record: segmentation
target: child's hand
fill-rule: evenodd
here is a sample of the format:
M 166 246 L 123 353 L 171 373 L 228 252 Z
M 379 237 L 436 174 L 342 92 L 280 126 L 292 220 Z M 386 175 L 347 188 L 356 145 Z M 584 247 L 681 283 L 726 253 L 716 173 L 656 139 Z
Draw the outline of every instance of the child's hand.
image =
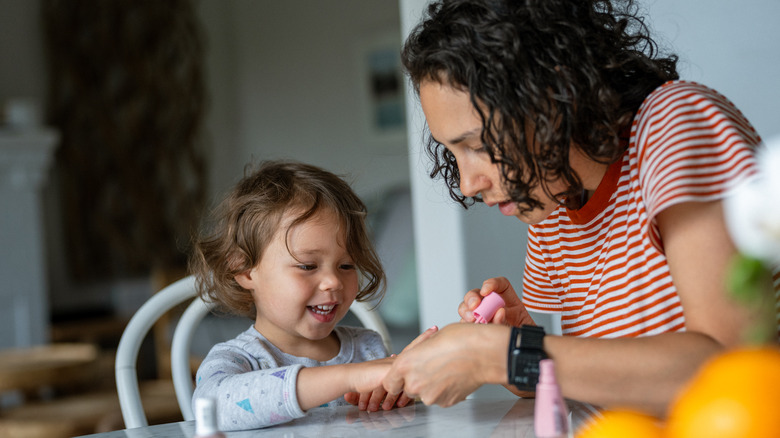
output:
M 412 399 L 406 397 L 404 393 L 396 395 L 388 395 L 386 390 L 382 387 L 379 387 L 373 391 L 364 393 L 351 393 L 345 394 L 345 398 L 350 404 L 357 405 L 360 411 L 377 412 L 380 408 L 386 410 L 390 410 L 396 407 L 403 407 L 409 404 Z
M 362 363 L 361 365 L 369 367 L 369 373 L 364 373 L 360 371 L 353 375 L 361 375 L 371 383 L 373 377 L 378 375 L 377 372 L 381 374 L 378 385 L 372 391 L 356 392 L 349 392 L 344 395 L 346 401 L 351 404 L 358 406 L 360 410 L 375 412 L 381 406 L 383 410 L 389 410 L 395 407 L 404 407 L 414 400 L 407 397 L 402 391 L 400 394 L 388 396 L 382 385 L 382 380 L 392 364 L 397 355 L 394 354 L 387 358 Z M 402 350 L 406 351 L 427 339 L 438 331 L 438 326 L 433 326 L 421 334 Z M 378 371 L 377 366 L 385 366 L 384 371 Z M 364 385 L 364 382 L 358 385 Z
M 358 406 L 359 410 L 374 412 L 378 411 L 380 406 L 384 410 L 390 410 L 396 407 L 405 407 L 413 400 L 406 396 L 403 392 L 395 396 L 386 394 L 388 393 L 382 388 L 378 388 L 371 392 L 363 393 L 352 392 L 345 394 L 345 400 L 350 404 Z
M 351 404 L 356 405 L 362 410 L 370 410 L 374 411 L 378 410 L 386 395 L 386 391 L 382 388 L 382 380 L 390 368 L 394 360 L 394 356 L 386 358 L 354 364 L 350 364 L 349 381 L 349 387 L 354 390 L 344 395 L 346 401 Z

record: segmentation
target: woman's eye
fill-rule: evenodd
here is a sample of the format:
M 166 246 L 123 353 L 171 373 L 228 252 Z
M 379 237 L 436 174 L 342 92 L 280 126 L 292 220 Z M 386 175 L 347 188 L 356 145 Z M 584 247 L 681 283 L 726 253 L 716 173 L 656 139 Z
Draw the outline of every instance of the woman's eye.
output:
M 298 267 L 298 268 L 305 271 L 311 271 L 315 269 L 316 269 L 316 265 L 308 264 L 300 264 L 296 266 Z

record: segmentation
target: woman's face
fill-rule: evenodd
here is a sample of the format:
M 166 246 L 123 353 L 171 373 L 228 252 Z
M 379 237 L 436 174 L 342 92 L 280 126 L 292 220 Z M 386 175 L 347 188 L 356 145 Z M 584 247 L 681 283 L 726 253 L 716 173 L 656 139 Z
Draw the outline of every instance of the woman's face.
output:
M 480 116 L 473 107 L 467 92 L 433 81 L 423 81 L 420 86 L 420 99 L 429 129 L 434 139 L 448 149 L 455 156 L 460 174 L 460 189 L 463 195 L 470 197 L 480 195 L 488 207 L 497 206 L 502 214 L 515 217 L 529 224 L 536 224 L 549 216 L 560 205 L 548 196 L 540 186 L 534 188 L 530 194 L 542 203 L 541 207 L 531 210 L 521 209 L 516 202 L 511 201 L 502 178 L 498 164 L 492 162 L 481 141 L 482 126 Z M 564 191 L 564 186 L 559 180 L 547 183 L 551 193 L 558 193 Z

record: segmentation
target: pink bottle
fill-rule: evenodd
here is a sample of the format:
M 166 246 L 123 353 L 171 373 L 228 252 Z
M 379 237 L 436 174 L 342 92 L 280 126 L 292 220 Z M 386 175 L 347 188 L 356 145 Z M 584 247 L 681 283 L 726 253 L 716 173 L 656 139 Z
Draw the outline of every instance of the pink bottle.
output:
M 499 294 L 495 292 L 492 292 L 484 298 L 479 305 L 473 312 L 477 323 L 485 324 L 491 321 L 497 310 L 504 306 L 505 302 Z
M 551 359 L 545 359 L 540 361 L 540 374 L 536 389 L 535 407 L 534 416 L 534 425 L 535 435 L 540 438 L 566 437 L 568 433 L 568 415 L 567 408 L 559 387 L 556 381 L 554 363 Z

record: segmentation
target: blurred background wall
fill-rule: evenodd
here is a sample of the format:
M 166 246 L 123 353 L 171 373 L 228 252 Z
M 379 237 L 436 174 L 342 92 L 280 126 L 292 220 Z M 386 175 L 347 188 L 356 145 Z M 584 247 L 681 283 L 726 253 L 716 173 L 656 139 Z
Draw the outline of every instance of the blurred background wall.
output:
M 397 61 L 397 51 L 401 41 L 398 3 L 384 0 L 354 0 L 325 3 L 313 0 L 298 0 L 289 2 L 204 0 L 193 2 L 204 45 L 203 69 L 206 89 L 204 126 L 197 144 L 205 157 L 207 175 L 206 208 L 242 176 L 245 165 L 268 159 L 288 158 L 306 161 L 343 175 L 368 204 L 374 229 L 390 274 L 389 287 L 395 280 L 406 292 L 394 306 L 389 298 L 383 307 L 405 308 L 388 315 L 389 321 L 416 327 L 416 304 L 407 150 L 404 122 L 403 85 Z M 51 314 L 61 318 L 108 311 L 130 314 L 152 291 L 148 275 L 75 280 L 68 266 L 67 231 L 61 222 L 61 197 L 56 191 L 56 159 L 50 171 L 52 175 L 43 191 L 47 297 Z M 0 103 L 12 102 L 22 98 L 37 105 L 43 120 L 49 82 L 41 8 L 52 4 L 67 8 L 67 3 L 18 0 L 0 0 Z
M 478 286 L 485 277 L 508 275 L 519 288 L 524 248 L 524 226 L 481 207 L 464 212 L 450 204 L 441 186 L 427 179 L 427 163 L 419 152 L 422 123 L 415 96 L 409 97 L 406 108 L 407 126 L 400 130 L 392 121 L 378 130 L 373 118 L 381 105 L 371 87 L 371 70 L 381 69 L 381 62 L 367 60 L 395 41 L 400 48 L 401 37 L 419 18 L 425 0 L 254 1 L 246 0 L 199 0 L 194 2 L 205 45 L 204 74 L 208 94 L 201 147 L 207 164 L 207 205 L 239 178 L 246 163 L 271 158 L 293 158 L 307 161 L 345 175 L 373 210 L 403 212 L 403 205 L 413 206 L 416 253 L 409 254 L 412 225 L 411 210 L 392 222 L 398 225 L 383 238 L 402 247 L 389 250 L 386 260 L 400 282 L 396 286 L 411 293 L 403 299 L 411 311 L 388 316 L 402 322 L 417 317 L 416 289 L 421 290 L 421 327 L 455 321 L 454 309 L 465 290 Z M 780 134 L 778 103 L 780 99 L 780 49 L 774 23 L 780 18 L 780 3 L 775 0 L 700 0 L 694 1 L 654 0 L 643 3 L 662 44 L 680 54 L 682 76 L 716 88 L 736 103 L 766 139 Z M 52 314 L 69 315 L 100 308 L 130 312 L 152 292 L 148 276 L 75 283 L 67 271 L 62 225 L 56 215 L 58 199 L 51 186 L 43 188 L 46 267 L 46 298 Z M 21 97 L 42 106 L 47 97 L 47 76 L 39 0 L 0 0 L 0 105 Z M 416 255 L 413 271 L 405 265 Z

